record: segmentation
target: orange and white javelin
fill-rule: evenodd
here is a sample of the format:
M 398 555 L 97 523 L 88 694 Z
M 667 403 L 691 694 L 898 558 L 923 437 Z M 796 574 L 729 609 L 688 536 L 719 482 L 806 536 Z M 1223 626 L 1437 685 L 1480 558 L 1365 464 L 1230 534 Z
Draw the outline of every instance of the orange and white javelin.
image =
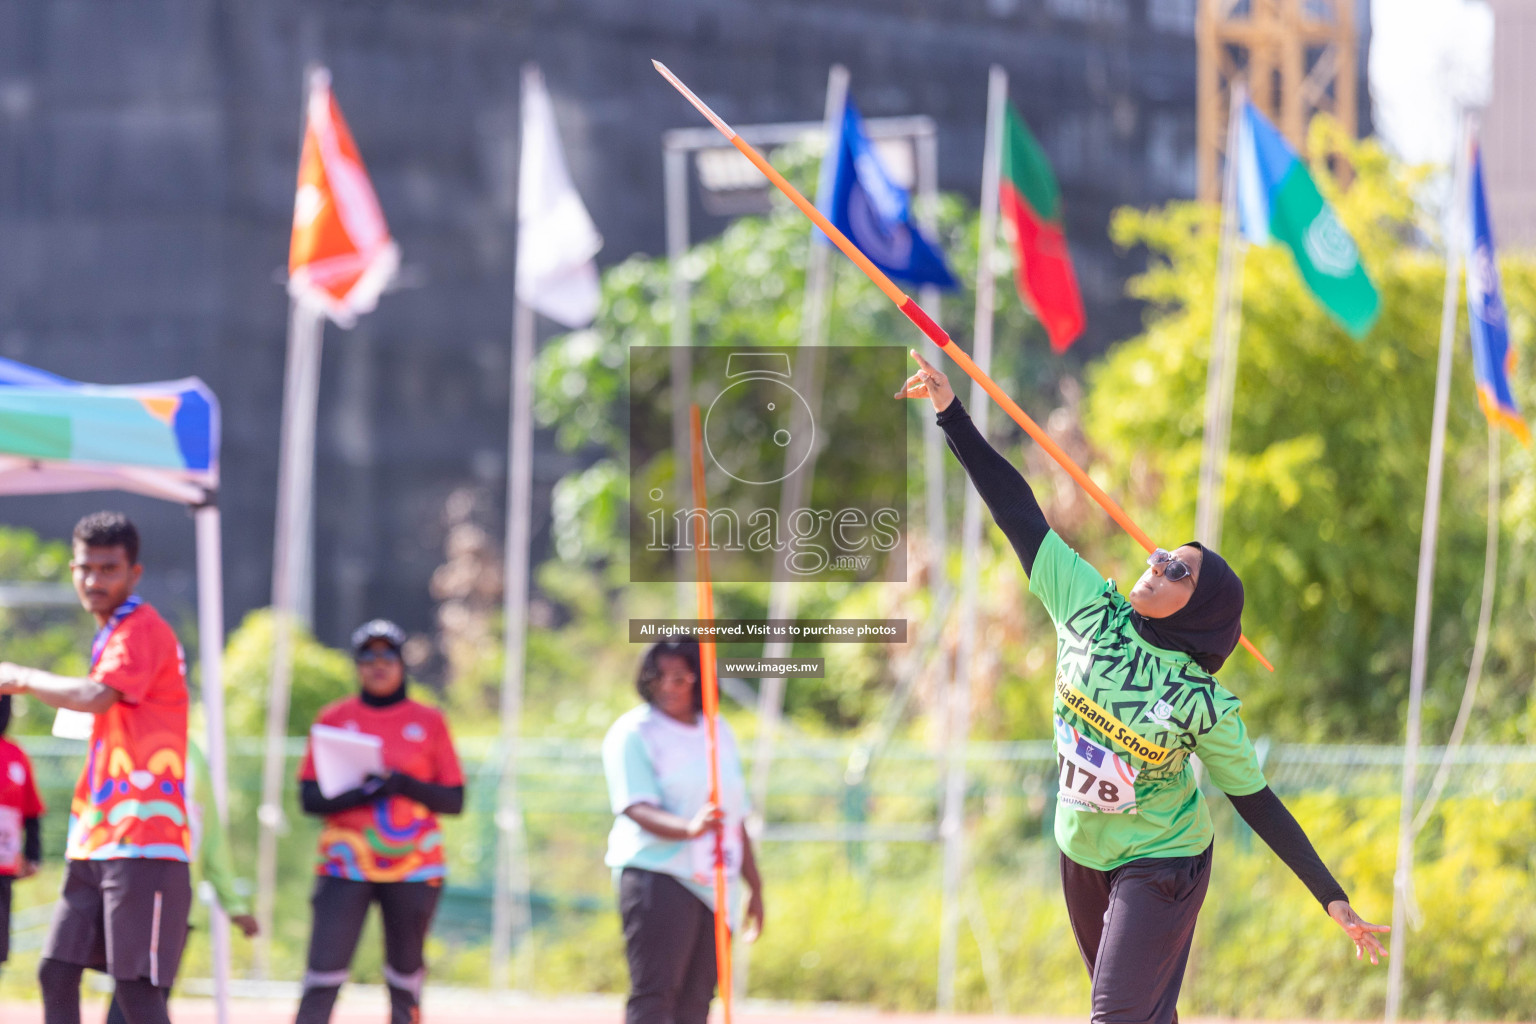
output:
M 1150 554 L 1158 546 L 1083 469 L 976 364 L 921 307 L 912 297 L 908 296 L 759 153 L 660 62 L 653 60 L 653 66 L 714 126 L 861 269 L 912 322 L 987 392 L 1034 441 L 1042 447 L 1100 506 Z M 1244 635 L 1240 643 L 1272 672 L 1273 666 Z
M 716 652 L 712 629 L 714 614 L 708 552 L 710 544 L 700 408 L 694 403 L 690 409 L 692 483 L 695 512 L 700 516 L 698 540 L 696 546 L 698 617 L 706 628 L 700 640 L 700 679 L 703 710 L 705 720 L 710 802 L 718 808 L 721 804 L 718 728 L 719 697 Z M 724 832 L 720 828 L 714 832 L 714 915 L 718 986 L 721 998 L 724 1024 L 732 1023 L 732 958 Z

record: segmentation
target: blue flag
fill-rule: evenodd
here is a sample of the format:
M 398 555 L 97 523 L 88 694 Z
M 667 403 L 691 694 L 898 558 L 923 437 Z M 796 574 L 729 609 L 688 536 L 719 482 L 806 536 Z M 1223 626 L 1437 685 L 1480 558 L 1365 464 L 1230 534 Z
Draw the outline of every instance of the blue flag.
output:
M 916 284 L 932 284 L 950 290 L 959 286 L 936 245 L 924 236 L 912 219 L 908 192 L 894 183 L 878 159 L 856 108 L 850 99 L 845 106 L 842 129 L 825 162 L 817 203 L 822 211 L 877 267 L 893 278 Z
M 1480 406 L 1490 421 L 1507 427 L 1525 444 L 1530 444 L 1529 430 L 1514 401 L 1508 375 L 1514 364 L 1514 352 L 1509 345 L 1506 315 L 1483 182 L 1480 146 L 1473 145 L 1470 204 L 1471 247 L 1469 251 L 1466 284 L 1475 379 Z

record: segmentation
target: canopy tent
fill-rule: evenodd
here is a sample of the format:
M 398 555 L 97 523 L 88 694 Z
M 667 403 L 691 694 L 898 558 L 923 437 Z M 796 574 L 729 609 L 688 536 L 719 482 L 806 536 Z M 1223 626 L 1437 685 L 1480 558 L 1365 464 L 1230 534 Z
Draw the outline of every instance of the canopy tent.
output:
M 207 724 L 206 749 L 217 813 L 224 820 L 227 804 L 222 668 L 223 628 L 221 528 L 217 503 L 220 415 L 216 396 L 198 379 L 120 386 L 86 385 L 0 357 L 0 495 L 29 495 L 117 489 L 183 504 L 194 509 L 197 551 L 199 641 L 203 701 Z M 215 907 L 214 946 L 215 983 L 221 1021 L 226 1013 L 229 955 L 227 922 Z

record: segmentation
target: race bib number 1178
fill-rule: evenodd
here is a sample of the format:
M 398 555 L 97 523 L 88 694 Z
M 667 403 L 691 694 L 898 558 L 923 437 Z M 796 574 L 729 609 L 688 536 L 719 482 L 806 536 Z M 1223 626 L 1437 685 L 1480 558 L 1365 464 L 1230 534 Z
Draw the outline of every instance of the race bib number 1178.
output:
M 1058 757 L 1060 802 L 1078 809 L 1099 812 L 1125 814 L 1136 813 L 1135 779 L 1139 773 L 1114 752 L 1086 737 L 1057 715 L 1054 720 Z

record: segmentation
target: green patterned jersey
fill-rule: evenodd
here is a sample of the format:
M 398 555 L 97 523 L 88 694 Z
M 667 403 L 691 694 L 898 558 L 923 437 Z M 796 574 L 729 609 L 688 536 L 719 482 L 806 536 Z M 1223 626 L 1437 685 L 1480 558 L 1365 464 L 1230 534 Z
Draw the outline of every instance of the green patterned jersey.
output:
M 1029 590 L 1043 601 L 1059 637 L 1053 713 L 1060 775 L 1055 835 L 1062 852 L 1080 865 L 1106 871 L 1138 858 L 1192 856 L 1203 852 L 1213 839 L 1211 818 L 1197 787 L 1189 755 L 1196 752 L 1213 783 L 1225 793 L 1246 796 L 1267 785 L 1239 714 L 1240 701 L 1185 654 L 1157 648 L 1142 639 L 1131 622 L 1131 606 L 1115 587 L 1052 531 L 1043 542 L 1034 561 Z

